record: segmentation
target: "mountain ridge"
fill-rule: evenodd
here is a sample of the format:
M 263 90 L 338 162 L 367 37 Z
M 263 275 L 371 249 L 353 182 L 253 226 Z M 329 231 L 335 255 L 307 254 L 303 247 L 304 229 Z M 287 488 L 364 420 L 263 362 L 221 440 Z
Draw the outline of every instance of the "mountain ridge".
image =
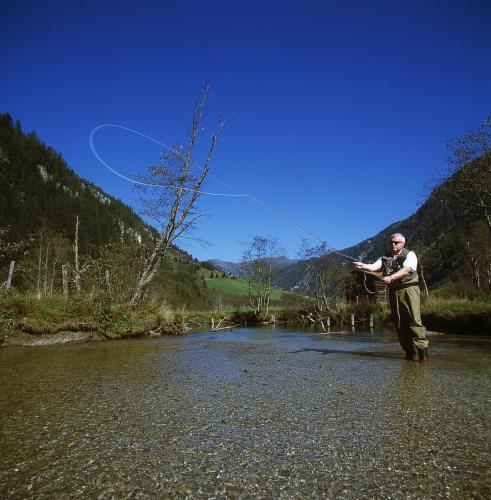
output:
M 241 266 L 241 263 L 239 262 L 228 261 L 219 259 L 208 259 L 210 260 L 203 261 L 212 265 L 219 270 L 233 275 L 239 277 L 244 277 L 246 273 L 244 271 Z M 285 256 L 280 256 L 278 257 L 270 257 L 269 260 L 272 260 L 276 266 L 280 269 L 282 269 L 296 263 L 299 259 L 291 259 Z

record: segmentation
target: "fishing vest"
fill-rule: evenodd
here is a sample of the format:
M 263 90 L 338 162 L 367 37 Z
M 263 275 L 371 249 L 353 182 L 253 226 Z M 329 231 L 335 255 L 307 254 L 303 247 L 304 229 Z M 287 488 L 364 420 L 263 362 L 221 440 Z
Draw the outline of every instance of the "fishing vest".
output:
M 410 250 L 403 248 L 400 254 L 395 256 L 386 256 L 382 257 L 382 276 L 389 276 L 395 273 L 404 267 L 404 262 Z M 396 280 L 389 285 L 390 290 L 395 290 L 405 288 L 411 286 L 418 285 L 419 281 L 418 271 L 414 271 L 400 280 Z M 418 263 L 418 269 L 419 267 L 419 261 Z

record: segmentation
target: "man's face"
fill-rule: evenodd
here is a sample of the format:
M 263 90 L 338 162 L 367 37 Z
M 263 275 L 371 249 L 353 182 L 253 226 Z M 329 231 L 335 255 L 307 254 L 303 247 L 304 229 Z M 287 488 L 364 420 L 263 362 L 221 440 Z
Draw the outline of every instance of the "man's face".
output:
M 390 241 L 389 243 L 392 254 L 395 255 L 399 254 L 402 251 L 404 244 L 400 237 L 394 236 L 393 236 Z

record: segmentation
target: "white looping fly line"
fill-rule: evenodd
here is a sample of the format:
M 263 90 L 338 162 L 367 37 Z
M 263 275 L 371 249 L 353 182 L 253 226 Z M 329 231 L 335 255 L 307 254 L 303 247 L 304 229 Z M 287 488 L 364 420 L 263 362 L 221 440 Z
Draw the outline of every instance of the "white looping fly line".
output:
M 221 193 L 196 190 L 179 186 L 180 189 L 205 195 L 210 196 L 244 198 L 248 199 L 270 212 L 286 220 L 288 223 L 321 243 L 330 251 L 353 261 L 357 261 L 352 257 L 340 252 L 317 235 L 299 224 L 289 217 L 276 210 L 250 194 L 244 193 L 240 193 L 231 186 L 222 181 L 210 173 L 208 175 L 227 188 L 236 193 Z M 110 127 L 121 129 L 142 137 L 157 144 L 170 151 L 174 151 L 173 149 L 152 137 L 130 128 L 117 124 L 107 123 L 96 126 L 89 134 L 89 145 L 92 152 L 99 162 L 115 175 L 127 181 L 140 185 L 152 187 L 171 188 L 178 188 L 169 184 L 169 186 L 146 183 L 133 179 L 122 174 L 110 166 L 98 153 L 94 145 L 94 136 L 101 129 Z M 198 169 L 199 165 L 193 163 Z

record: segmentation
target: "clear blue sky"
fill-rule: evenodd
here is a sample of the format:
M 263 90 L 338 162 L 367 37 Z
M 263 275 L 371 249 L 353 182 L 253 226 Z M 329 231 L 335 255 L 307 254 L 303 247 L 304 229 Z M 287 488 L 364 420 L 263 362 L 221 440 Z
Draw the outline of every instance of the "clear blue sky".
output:
M 103 2 L 3 0 L 0 4 L 1 32 L 0 110 L 20 119 L 25 131 L 35 130 L 41 139 L 59 151 L 76 172 L 134 207 L 135 197 L 131 185 L 108 172 L 94 157 L 88 145 L 89 132 L 97 125 L 110 122 L 138 130 L 169 145 L 185 137 L 197 93 L 206 80 L 213 88 L 208 108 L 208 124 L 211 129 L 220 113 L 230 117 L 213 163 L 213 173 L 236 190 L 252 194 L 341 249 L 373 235 L 387 225 L 414 213 L 423 200 L 425 189 L 445 166 L 447 140 L 477 127 L 491 111 L 491 3 L 487 1 L 255 1 L 239 2 L 175 1 Z M 204 198 L 201 206 L 209 216 L 194 235 L 209 241 L 208 247 L 186 239 L 178 244 L 200 259 L 216 258 L 239 260 L 242 241 L 255 234 L 275 235 L 290 257 L 294 257 L 304 234 L 274 215 L 243 200 Z M 159 160 L 159 146 L 123 131 L 103 129 L 94 138 L 100 154 L 124 175 L 134 173 Z M 227 191 L 223 186 L 210 179 L 208 190 Z

